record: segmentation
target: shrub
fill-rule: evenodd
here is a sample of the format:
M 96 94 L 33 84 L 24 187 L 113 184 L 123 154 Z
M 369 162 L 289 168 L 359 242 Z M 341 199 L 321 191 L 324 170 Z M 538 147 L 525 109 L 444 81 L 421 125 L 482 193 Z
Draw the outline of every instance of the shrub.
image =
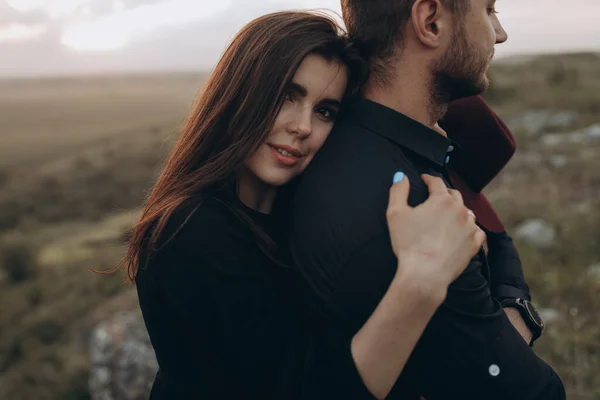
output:
M 25 356 L 25 352 L 22 345 L 20 341 L 16 340 L 11 345 L 4 349 L 0 348 L 0 373 L 6 372 L 10 368 L 15 364 L 22 360 Z
M 6 170 L 0 169 L 0 189 L 4 186 L 9 179 L 9 174 Z
M 4 245 L 0 251 L 0 266 L 3 270 L 11 283 L 20 283 L 33 278 L 38 275 L 39 269 L 36 258 L 36 251 L 33 246 L 24 240 L 15 240 Z
M 38 286 L 33 286 L 28 292 L 26 296 L 27 296 L 28 304 L 32 307 L 37 307 L 41 305 L 43 300 L 43 291 L 40 285 L 36 285 Z
M 60 324 L 55 321 L 50 319 L 42 321 L 32 327 L 32 334 L 44 344 L 48 345 L 56 342 L 60 338 L 63 333 L 63 328 Z

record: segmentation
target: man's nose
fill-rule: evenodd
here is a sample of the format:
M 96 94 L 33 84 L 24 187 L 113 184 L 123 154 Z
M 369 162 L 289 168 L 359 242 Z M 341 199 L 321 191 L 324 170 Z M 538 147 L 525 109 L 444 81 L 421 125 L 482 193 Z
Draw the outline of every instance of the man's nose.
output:
M 496 44 L 500 44 L 506 42 L 508 38 L 508 34 L 507 33 L 500 22 L 498 20 L 496 27 L 495 26 L 496 36 Z

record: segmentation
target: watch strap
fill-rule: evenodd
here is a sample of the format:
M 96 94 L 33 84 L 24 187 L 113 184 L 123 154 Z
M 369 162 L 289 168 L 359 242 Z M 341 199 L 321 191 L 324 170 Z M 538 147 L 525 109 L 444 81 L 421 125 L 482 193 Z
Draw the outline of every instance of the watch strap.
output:
M 512 298 L 510 299 L 506 299 L 501 302 L 502 308 L 514 308 L 518 310 L 524 321 L 533 334 L 532 339 L 529 345 L 532 346 L 535 341 L 540 337 L 542 333 L 542 329 L 536 322 L 532 320 L 532 316 L 530 315 L 528 310 L 525 304 L 526 300 L 519 298 Z

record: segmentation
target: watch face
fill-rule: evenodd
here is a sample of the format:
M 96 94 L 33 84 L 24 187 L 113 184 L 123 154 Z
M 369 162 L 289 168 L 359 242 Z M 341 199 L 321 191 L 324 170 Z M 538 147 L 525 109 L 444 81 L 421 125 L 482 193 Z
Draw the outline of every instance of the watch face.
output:
M 531 317 L 532 321 L 541 328 L 543 328 L 544 324 L 543 320 L 535 308 L 530 302 L 524 300 L 524 304 L 526 309 Z

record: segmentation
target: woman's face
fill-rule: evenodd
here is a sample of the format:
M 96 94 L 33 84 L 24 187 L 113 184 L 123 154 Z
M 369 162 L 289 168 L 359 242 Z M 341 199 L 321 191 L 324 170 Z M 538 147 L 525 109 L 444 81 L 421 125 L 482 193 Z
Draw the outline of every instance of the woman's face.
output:
M 245 166 L 252 174 L 265 184 L 277 187 L 285 184 L 303 172 L 329 135 L 336 117 L 340 110 L 342 99 L 346 90 L 347 80 L 347 70 L 343 65 L 335 61 L 329 61 L 318 55 L 311 54 L 306 57 L 300 65 L 288 89 L 287 95 L 268 139 L 248 161 Z

